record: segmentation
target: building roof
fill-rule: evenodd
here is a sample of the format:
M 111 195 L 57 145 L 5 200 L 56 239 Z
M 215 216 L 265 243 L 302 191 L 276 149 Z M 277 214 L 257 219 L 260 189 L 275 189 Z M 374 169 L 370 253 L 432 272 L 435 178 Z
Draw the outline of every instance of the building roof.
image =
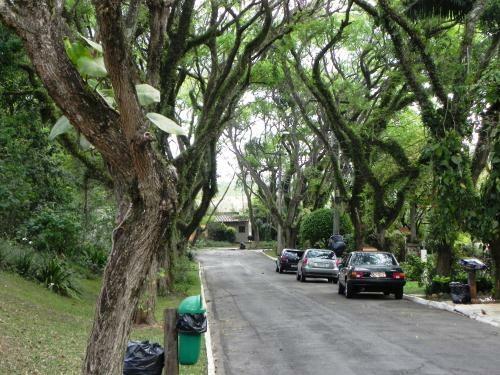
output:
M 224 213 L 216 216 L 213 219 L 214 222 L 247 222 L 249 221 L 248 217 L 234 213 Z

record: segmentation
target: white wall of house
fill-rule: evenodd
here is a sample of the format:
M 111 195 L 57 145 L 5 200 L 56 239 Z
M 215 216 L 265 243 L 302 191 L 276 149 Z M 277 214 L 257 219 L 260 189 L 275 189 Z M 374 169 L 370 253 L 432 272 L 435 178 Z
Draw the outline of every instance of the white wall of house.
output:
M 243 221 L 245 222 L 229 222 L 223 223 L 226 225 L 235 229 L 236 233 L 236 242 L 246 242 L 248 241 L 248 237 L 250 234 L 249 226 L 249 222 L 247 221 Z

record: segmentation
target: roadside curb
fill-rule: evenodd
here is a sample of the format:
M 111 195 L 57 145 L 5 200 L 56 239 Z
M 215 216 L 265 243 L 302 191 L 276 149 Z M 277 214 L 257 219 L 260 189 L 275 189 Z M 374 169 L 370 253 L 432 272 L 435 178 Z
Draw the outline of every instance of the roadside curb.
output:
M 261 253 L 265 256 L 273 260 L 273 261 L 277 259 L 274 257 L 272 257 L 264 252 L 264 250 L 260 250 L 259 252 Z
M 208 317 L 208 307 L 206 303 L 205 291 L 202 274 L 202 267 L 200 262 L 198 262 L 199 274 L 200 283 L 201 289 L 201 294 L 204 302 L 207 307 L 207 330 L 205 336 L 205 343 L 207 358 L 207 375 L 215 375 L 215 369 L 214 358 L 212 348 L 212 343 L 210 327 L 210 323 Z
M 427 300 L 423 298 L 411 295 L 404 294 L 404 299 L 423 305 L 433 308 L 444 310 L 454 313 L 462 315 L 482 323 L 489 324 L 495 327 L 499 328 L 500 324 L 496 321 L 488 317 L 481 316 L 476 313 L 472 313 L 451 305 L 445 302 L 433 301 Z

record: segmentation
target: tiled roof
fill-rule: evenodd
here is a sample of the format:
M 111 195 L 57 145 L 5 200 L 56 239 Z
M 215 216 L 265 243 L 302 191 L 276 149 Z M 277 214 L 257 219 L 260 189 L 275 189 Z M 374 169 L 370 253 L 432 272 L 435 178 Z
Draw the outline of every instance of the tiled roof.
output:
M 216 222 L 246 222 L 249 220 L 248 217 L 236 214 L 222 214 L 214 217 L 213 221 Z

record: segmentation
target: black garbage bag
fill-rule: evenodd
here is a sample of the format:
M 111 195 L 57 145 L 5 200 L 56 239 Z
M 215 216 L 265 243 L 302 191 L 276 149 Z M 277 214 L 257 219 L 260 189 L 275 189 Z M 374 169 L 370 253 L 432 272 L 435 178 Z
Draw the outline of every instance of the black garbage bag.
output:
M 448 285 L 450 286 L 450 290 L 451 296 L 453 303 L 463 304 L 465 303 L 469 303 L 471 302 L 470 291 L 469 285 L 458 282 L 452 282 Z
M 164 349 L 157 343 L 149 343 L 149 341 L 129 341 L 127 347 L 126 356 L 125 354 L 123 374 L 126 375 L 161 375 L 164 364 Z
M 177 323 L 177 329 L 179 333 L 195 334 L 199 334 L 203 333 L 207 331 L 207 320 L 205 314 L 183 314 L 178 317 Z
M 345 243 L 342 235 L 332 235 L 329 239 L 329 248 L 334 251 L 334 252 L 337 257 L 341 257 L 343 254 L 346 248 L 346 244 Z

